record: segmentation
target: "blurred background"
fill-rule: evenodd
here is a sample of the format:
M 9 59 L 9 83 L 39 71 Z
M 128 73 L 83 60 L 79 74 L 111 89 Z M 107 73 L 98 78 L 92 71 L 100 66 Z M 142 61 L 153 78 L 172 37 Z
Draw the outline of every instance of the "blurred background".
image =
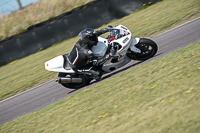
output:
M 4 14 L 7 15 L 14 11 L 18 10 L 19 8 L 20 10 L 20 5 L 18 4 L 21 4 L 22 8 L 28 5 L 36 2 L 40 0 L 0 0 L 0 14 Z

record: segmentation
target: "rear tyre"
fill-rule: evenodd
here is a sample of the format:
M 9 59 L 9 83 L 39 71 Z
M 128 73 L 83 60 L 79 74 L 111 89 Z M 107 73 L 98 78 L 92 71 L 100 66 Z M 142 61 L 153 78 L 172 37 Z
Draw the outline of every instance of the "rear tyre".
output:
M 157 45 L 153 40 L 144 38 L 140 38 L 140 40 L 138 44 L 136 45 L 135 46 L 142 51 L 140 52 L 142 53 L 136 53 L 132 51 L 129 51 L 127 55 L 130 58 L 134 60 L 146 60 L 152 57 L 156 54 L 158 49 Z
M 85 78 L 83 78 L 83 82 L 81 83 L 61 83 L 61 85 L 67 88 L 72 89 L 79 89 L 87 85 L 89 85 L 89 84 L 91 81 L 91 79 Z M 59 72 L 58 77 L 65 77 L 68 75 L 65 73 L 60 73 Z M 73 77 L 79 77 L 77 76 L 79 75 L 75 76 Z

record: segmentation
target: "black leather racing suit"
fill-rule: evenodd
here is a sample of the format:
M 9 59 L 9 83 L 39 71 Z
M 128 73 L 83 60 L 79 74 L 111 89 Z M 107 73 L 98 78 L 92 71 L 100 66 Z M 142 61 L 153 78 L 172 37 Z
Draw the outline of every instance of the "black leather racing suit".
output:
M 104 62 L 110 58 L 108 55 L 99 60 L 96 60 L 92 52 L 92 48 L 91 46 L 80 39 L 78 41 L 73 48 L 68 57 L 69 63 L 73 70 L 77 71 L 79 69 L 84 69 L 86 65 L 87 66 L 99 66 L 103 64 Z M 90 71 L 94 77 L 100 77 L 102 74 L 101 70 L 100 70 L 96 68 L 91 68 Z M 95 31 L 95 33 L 98 37 L 99 36 L 109 31 L 107 28 L 106 29 L 102 29 L 98 31 Z

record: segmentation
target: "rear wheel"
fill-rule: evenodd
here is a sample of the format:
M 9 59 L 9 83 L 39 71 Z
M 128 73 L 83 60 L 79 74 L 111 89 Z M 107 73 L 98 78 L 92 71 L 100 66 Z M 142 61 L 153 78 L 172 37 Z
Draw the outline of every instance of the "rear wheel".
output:
M 127 55 L 130 58 L 134 60 L 146 60 L 152 57 L 156 54 L 158 49 L 157 45 L 153 40 L 144 38 L 141 38 L 138 44 L 136 45 L 135 46 L 142 51 L 140 52 L 142 53 L 136 53 L 132 51 L 129 51 Z
M 87 85 L 91 82 L 91 79 L 85 78 L 83 78 L 83 82 L 79 83 L 61 83 L 61 85 L 67 88 L 72 89 L 79 89 Z M 65 77 L 68 75 L 65 73 L 60 73 L 59 72 L 58 77 Z M 76 77 L 79 77 L 79 75 L 73 75 L 74 79 Z

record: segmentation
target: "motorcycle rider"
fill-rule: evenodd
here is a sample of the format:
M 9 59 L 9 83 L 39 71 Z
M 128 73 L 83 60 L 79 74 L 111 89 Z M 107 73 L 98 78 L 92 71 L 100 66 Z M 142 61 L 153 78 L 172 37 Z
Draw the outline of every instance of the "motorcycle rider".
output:
M 77 71 L 81 69 L 83 73 L 86 73 L 92 76 L 93 76 L 94 79 L 99 80 L 101 79 L 102 73 L 100 69 L 98 69 L 98 66 L 101 66 L 104 62 L 108 60 L 114 55 L 116 51 L 115 52 L 114 48 L 111 48 L 111 52 L 103 57 L 102 59 L 98 59 L 93 55 L 92 48 L 93 46 L 97 45 L 98 41 L 98 36 L 99 36 L 109 31 L 109 28 L 112 28 L 112 26 L 108 26 L 108 28 L 103 29 L 96 31 L 90 28 L 85 29 L 78 34 L 79 38 L 80 38 L 73 48 L 68 57 L 68 59 L 69 63 L 73 70 L 77 72 Z

